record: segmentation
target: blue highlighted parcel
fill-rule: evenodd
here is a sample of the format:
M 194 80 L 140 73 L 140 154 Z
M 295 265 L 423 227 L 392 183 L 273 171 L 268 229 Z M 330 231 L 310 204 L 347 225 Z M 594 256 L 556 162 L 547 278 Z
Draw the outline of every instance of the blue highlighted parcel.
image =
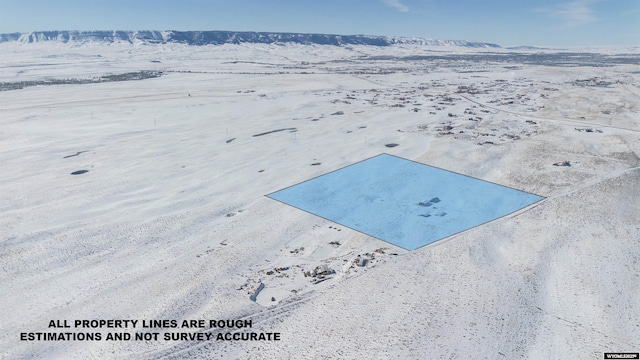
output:
M 460 232 L 504 216 L 542 200 L 540 196 L 386 154 L 382 154 L 267 195 L 273 199 L 371 236 L 409 250 L 413 250 Z

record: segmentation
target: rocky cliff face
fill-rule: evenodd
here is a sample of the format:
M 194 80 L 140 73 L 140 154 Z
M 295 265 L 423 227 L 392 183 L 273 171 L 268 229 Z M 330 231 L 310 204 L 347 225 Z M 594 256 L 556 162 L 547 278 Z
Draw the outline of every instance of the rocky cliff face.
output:
M 357 45 L 388 46 L 396 44 L 409 44 L 431 46 L 452 46 L 478 48 L 497 48 L 501 47 L 495 44 L 458 40 L 438 40 L 419 38 L 352 35 L 311 34 L 289 33 L 242 32 L 222 31 L 36 31 L 38 32 L 22 33 L 0 34 L 0 42 L 8 42 L 13 41 L 25 43 L 32 43 L 45 41 L 70 42 L 122 42 L 155 44 L 160 43 L 182 43 L 190 45 L 213 45 L 247 43 L 261 43 L 265 44 L 282 43 L 312 44 L 341 46 L 346 45 Z

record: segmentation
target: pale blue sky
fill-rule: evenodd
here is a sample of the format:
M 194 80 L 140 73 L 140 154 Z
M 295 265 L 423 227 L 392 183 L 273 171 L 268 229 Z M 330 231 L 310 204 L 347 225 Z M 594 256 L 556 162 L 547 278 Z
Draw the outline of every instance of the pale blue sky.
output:
M 640 45 L 640 0 L 380 0 L 160 0 L 0 0 L 0 33 L 47 30 L 220 30 L 381 35 L 470 40 L 497 43 L 504 46 L 519 45 L 560 46 L 607 45 Z

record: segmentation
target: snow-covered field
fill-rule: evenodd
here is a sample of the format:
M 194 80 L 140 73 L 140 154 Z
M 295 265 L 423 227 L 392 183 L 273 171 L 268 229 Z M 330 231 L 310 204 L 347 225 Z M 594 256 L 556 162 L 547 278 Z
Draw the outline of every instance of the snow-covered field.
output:
M 0 359 L 30 359 L 331 358 L 464 359 L 473 358 L 600 359 L 603 352 L 640 351 L 640 64 L 624 50 L 606 51 L 635 60 L 602 66 L 538 64 L 521 55 L 510 61 L 498 61 L 492 51 L 504 55 L 508 50 L 473 50 L 458 48 L 268 45 L 231 45 L 192 47 L 184 45 L 66 44 L 47 42 L 32 44 L 0 43 L 0 84 L 26 83 L 25 88 L 0 93 Z M 410 252 L 270 199 L 264 195 L 384 152 L 547 197 L 532 207 Z M 227 328 L 140 328 L 142 320 L 186 320 L 252 320 L 252 328 L 231 331 L 280 333 L 280 341 L 164 341 L 163 333 L 225 333 Z M 50 320 L 139 319 L 136 329 L 49 328 Z M 102 341 L 23 341 L 21 333 L 101 332 Z M 163 71 L 162 76 L 141 80 L 45 85 L 51 79 L 88 79 L 144 71 Z M 106 332 L 160 332 L 159 341 L 105 341 Z

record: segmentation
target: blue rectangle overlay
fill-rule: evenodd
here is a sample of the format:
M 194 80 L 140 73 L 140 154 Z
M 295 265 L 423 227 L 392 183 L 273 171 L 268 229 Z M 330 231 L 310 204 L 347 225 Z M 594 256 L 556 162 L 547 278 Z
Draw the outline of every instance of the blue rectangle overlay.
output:
M 536 195 L 404 159 L 386 154 L 377 156 L 267 195 L 271 198 L 406 249 L 413 250 L 438 240 L 509 214 L 543 199 Z

